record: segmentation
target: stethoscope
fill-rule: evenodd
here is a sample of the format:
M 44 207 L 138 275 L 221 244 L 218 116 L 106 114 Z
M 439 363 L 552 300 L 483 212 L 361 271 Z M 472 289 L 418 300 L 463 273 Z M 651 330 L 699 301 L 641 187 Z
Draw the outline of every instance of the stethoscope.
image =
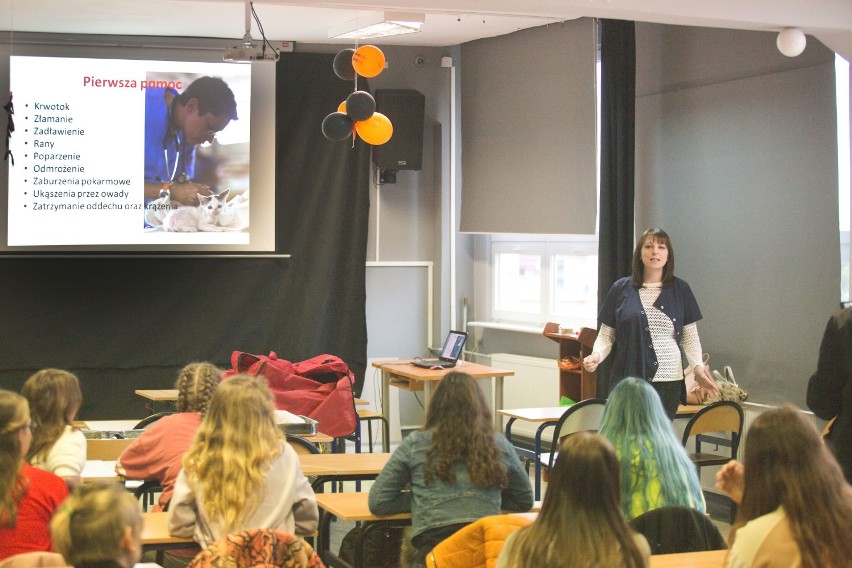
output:
M 171 105 L 168 114 L 168 126 L 162 142 L 163 148 L 165 169 L 169 182 L 184 184 L 190 181 L 189 177 L 185 171 L 186 165 L 186 157 L 185 138 L 176 131 L 172 124 L 171 115 Z M 173 167 L 169 169 L 169 154 L 168 147 L 172 140 L 175 146 L 176 154 Z M 185 170 L 177 175 L 178 167 L 182 162 Z

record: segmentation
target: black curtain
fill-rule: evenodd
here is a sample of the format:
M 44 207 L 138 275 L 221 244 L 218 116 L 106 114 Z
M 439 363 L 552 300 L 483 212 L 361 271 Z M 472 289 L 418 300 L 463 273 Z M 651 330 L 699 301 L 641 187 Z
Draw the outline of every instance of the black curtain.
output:
M 293 295 L 283 311 L 284 338 L 289 359 L 299 360 L 324 352 L 335 354 L 344 359 L 356 375 L 356 393 L 360 394 L 367 362 L 366 295 L 365 275 L 369 206 L 370 147 L 361 140 L 334 142 L 324 138 L 321 129 L 322 120 L 353 92 L 353 83 L 338 79 L 333 70 L 334 54 L 283 53 L 277 65 L 277 185 L 280 189 L 277 202 L 277 248 L 293 255 L 283 276 L 283 286 Z M 367 90 L 366 82 L 361 78 L 358 89 Z
M 369 150 L 364 143 L 329 142 L 321 135 L 321 120 L 352 92 L 352 85 L 335 77 L 332 67 L 333 55 L 283 54 L 277 72 L 276 252 L 292 254 L 292 258 L 223 256 L 195 257 L 176 255 L 159 258 L 133 256 L 0 258 L 0 387 L 18 391 L 26 378 L 41 367 L 66 368 L 79 376 L 85 402 L 78 416 L 84 419 L 142 418 L 147 412 L 143 399 L 133 393 L 135 389 L 171 388 L 180 368 L 193 360 L 206 360 L 228 368 L 232 351 L 275 352 L 281 357 L 298 361 L 326 352 L 346 360 L 360 382 L 366 366 L 365 266 L 369 200 Z M 269 190 L 252 187 L 252 192 Z
M 636 54 L 634 22 L 602 19 L 600 23 L 601 61 L 601 175 L 599 229 L 598 304 L 602 304 L 609 289 L 616 280 L 631 273 L 634 225 L 635 93 Z M 597 390 L 598 396 L 605 396 L 608 391 L 610 357 L 598 369 Z

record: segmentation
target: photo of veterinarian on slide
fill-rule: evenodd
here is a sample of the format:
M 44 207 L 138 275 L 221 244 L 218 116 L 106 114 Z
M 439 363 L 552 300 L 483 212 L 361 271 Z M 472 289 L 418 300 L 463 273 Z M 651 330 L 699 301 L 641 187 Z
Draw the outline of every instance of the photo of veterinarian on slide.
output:
M 181 92 L 178 87 L 187 83 L 179 80 L 162 80 L 163 87 L 147 87 L 145 94 L 145 156 L 144 175 L 145 229 L 173 232 L 203 232 L 242 231 L 248 227 L 248 190 L 240 192 L 229 189 L 217 190 L 216 160 L 206 159 L 196 150 L 198 146 L 214 142 L 217 134 L 238 118 L 236 98 L 227 83 L 219 77 L 204 76 L 193 79 Z

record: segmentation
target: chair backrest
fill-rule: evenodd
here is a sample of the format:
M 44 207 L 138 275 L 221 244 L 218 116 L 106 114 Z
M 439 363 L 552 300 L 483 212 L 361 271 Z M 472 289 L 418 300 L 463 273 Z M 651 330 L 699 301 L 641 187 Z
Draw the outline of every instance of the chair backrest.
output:
M 53 567 L 63 567 L 68 568 L 68 565 L 60 554 L 52 552 L 29 552 L 18 554 L 8 557 L 4 560 L 0 561 L 0 568 L 30 568 Z
M 682 441 L 685 447 L 689 438 L 697 435 L 715 432 L 732 432 L 731 456 L 736 457 L 744 422 L 744 415 L 742 407 L 738 403 L 731 401 L 720 401 L 706 406 L 693 415 L 685 427 Z
M 135 430 L 144 429 L 161 418 L 170 414 L 174 414 L 174 412 L 161 412 L 159 413 L 153 414 L 143 419 L 136 424 L 133 429 Z
M 259 566 L 286 566 L 296 568 L 317 568 L 323 565 L 314 549 L 306 542 L 290 533 L 274 529 L 250 529 L 228 535 L 213 543 L 200 553 L 188 564 L 188 568 L 208 568 L 230 566 L 254 567 Z
M 118 459 L 122 451 L 135 441 L 134 437 L 124 439 L 86 439 L 87 449 L 87 460 L 96 460 L 113 461 Z
M 593 398 L 581 401 L 567 408 L 560 418 L 556 425 L 551 445 L 548 466 L 551 470 L 559 450 L 560 441 L 564 436 L 583 431 L 599 431 L 605 408 L 605 399 Z
M 321 453 L 318 447 L 314 444 L 302 438 L 295 436 L 285 436 L 288 442 L 298 454 L 317 454 Z
M 727 545 L 720 531 L 707 515 L 693 508 L 682 506 L 667 506 L 649 511 L 631 520 L 630 525 L 647 539 L 650 546 L 652 555 L 727 549 Z

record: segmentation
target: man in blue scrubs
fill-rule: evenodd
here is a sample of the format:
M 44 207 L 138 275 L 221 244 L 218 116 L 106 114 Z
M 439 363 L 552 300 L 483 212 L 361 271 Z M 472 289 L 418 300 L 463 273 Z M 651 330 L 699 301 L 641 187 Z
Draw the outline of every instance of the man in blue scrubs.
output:
M 146 202 L 158 198 L 162 189 L 169 189 L 171 201 L 183 205 L 198 205 L 197 194 L 211 195 L 209 186 L 193 182 L 195 167 L 195 150 L 197 145 L 209 142 L 233 120 L 237 119 L 235 96 L 223 79 L 216 77 L 204 76 L 195 80 L 181 92 L 170 88 L 151 88 L 146 90 L 145 123 L 145 147 L 144 196 Z

